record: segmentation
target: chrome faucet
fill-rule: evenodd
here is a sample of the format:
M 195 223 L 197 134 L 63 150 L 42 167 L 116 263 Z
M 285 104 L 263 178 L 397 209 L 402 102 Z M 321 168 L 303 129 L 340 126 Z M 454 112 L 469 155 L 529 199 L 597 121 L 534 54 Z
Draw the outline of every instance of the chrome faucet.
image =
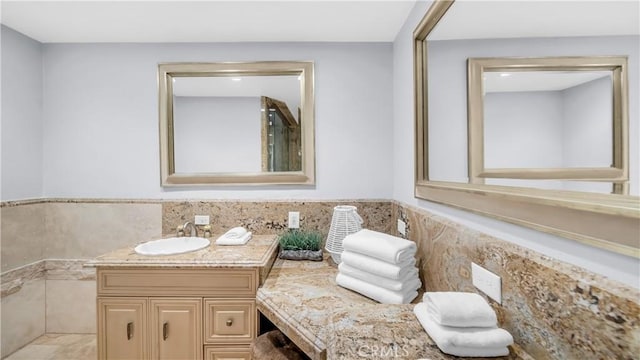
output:
M 193 222 L 187 221 L 183 226 L 182 228 L 186 236 L 187 231 L 188 227 L 190 227 L 189 234 L 189 236 L 193 237 L 197 237 L 197 229 Z

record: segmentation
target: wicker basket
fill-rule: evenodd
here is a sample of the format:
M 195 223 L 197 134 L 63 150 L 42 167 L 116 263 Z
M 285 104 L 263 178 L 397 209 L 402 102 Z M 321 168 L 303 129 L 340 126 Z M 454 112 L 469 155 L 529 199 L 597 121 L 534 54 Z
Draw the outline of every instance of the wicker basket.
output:
M 329 232 L 326 242 L 325 249 L 330 253 L 333 260 L 338 265 L 341 261 L 341 254 L 343 251 L 342 241 L 347 235 L 355 233 L 362 229 L 363 219 L 358 215 L 356 206 L 341 205 L 335 207 Z

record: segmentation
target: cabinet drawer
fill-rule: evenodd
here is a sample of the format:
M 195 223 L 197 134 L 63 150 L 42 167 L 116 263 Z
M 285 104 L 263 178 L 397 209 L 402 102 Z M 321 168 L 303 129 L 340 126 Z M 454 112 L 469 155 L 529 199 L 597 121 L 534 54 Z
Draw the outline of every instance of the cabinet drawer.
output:
M 153 296 L 159 294 L 166 296 L 204 296 L 227 297 L 254 297 L 257 289 L 258 274 L 257 269 L 218 269 L 98 269 L 97 275 L 98 289 L 98 295 L 117 296 Z
M 204 340 L 205 343 L 243 343 L 248 344 L 253 340 L 256 334 L 256 312 L 254 300 L 238 299 L 221 300 L 219 299 L 205 299 L 204 304 L 205 313 Z
M 205 346 L 204 355 L 204 360 L 251 360 L 251 353 L 249 348 L 218 348 L 210 346 Z

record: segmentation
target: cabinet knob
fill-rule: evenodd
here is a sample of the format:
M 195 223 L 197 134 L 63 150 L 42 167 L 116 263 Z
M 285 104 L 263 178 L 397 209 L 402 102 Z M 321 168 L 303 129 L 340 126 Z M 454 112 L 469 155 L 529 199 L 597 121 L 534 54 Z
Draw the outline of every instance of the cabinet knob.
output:
M 131 340 L 131 339 L 133 336 L 133 322 L 129 322 L 126 327 L 127 335 L 127 340 Z
M 228 319 L 226 322 L 226 326 L 230 326 L 229 327 L 233 325 L 233 319 Z

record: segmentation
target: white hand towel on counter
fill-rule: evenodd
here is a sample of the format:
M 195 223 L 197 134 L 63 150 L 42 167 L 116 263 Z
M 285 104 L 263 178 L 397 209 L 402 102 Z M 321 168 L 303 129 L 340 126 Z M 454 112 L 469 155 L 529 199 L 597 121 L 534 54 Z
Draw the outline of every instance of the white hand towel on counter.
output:
M 377 275 L 394 280 L 398 280 L 402 278 L 415 267 L 415 258 L 412 258 L 407 262 L 396 265 L 364 255 L 345 250 L 341 255 L 342 262 L 352 267 Z
M 215 243 L 217 245 L 244 245 L 250 240 L 252 236 L 252 232 L 247 232 L 242 236 L 238 238 L 229 238 L 224 235 L 218 238 Z
M 463 328 L 443 326 L 435 322 L 427 307 L 426 303 L 423 302 L 416 305 L 413 310 L 420 323 L 439 348 L 445 353 L 456 356 L 483 357 L 505 356 L 509 354 L 507 346 L 513 344 L 513 338 L 506 330 L 495 327 L 481 328 Z
M 336 280 L 337 284 L 345 288 L 352 290 L 372 299 L 384 304 L 405 304 L 409 303 L 418 296 L 417 290 L 408 290 L 404 292 L 397 292 L 389 290 L 343 274 L 338 273 Z
M 415 267 L 410 268 L 410 270 L 406 272 L 405 276 L 398 280 L 394 280 L 367 272 L 351 266 L 343 262 L 338 267 L 340 273 L 344 274 L 357 279 L 368 282 L 393 291 L 404 291 L 410 288 L 414 290 L 418 288 L 422 285 L 418 276 L 418 269 Z
M 223 236 L 224 238 L 229 239 L 235 239 L 244 237 L 247 232 L 248 232 L 246 228 L 242 227 L 234 227 L 226 232 Z
M 497 318 L 495 312 L 483 297 L 476 293 L 464 292 L 428 292 L 423 295 L 423 300 L 427 305 L 436 322 L 441 325 L 459 327 L 495 327 L 497 324 Z
M 343 248 L 347 250 L 376 258 L 383 261 L 395 264 L 403 263 L 415 257 L 417 247 L 415 243 L 411 241 L 397 237 L 367 229 L 363 229 L 353 234 L 346 236 L 343 241 Z

